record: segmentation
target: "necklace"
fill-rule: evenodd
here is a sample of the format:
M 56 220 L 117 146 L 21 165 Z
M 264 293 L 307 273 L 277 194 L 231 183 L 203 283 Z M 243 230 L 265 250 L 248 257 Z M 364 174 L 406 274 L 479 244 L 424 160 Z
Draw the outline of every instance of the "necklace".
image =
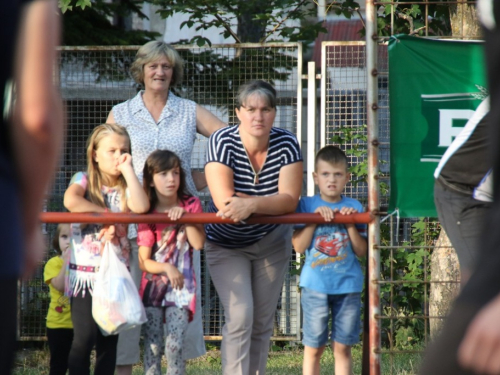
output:
M 258 172 L 255 169 L 249 156 L 245 146 L 243 144 L 243 148 L 247 157 L 252 171 L 254 175 L 253 184 L 255 185 L 259 184 L 259 176 L 262 171 L 262 170 L 267 158 L 267 154 L 266 152 L 266 157 L 262 166 Z

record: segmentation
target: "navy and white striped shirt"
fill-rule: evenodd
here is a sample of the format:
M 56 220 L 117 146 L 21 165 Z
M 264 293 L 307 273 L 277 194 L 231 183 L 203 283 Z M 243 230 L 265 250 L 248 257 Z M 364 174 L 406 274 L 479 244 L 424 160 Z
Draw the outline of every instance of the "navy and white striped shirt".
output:
M 268 153 L 264 164 L 258 175 L 258 184 L 253 184 L 255 176 L 241 140 L 238 126 L 230 126 L 218 130 L 211 135 L 208 143 L 206 163 L 217 162 L 224 164 L 233 170 L 235 192 L 239 192 L 254 196 L 268 196 L 278 194 L 278 183 L 280 170 L 283 166 L 302 161 L 302 156 L 299 144 L 295 136 L 287 130 L 271 127 Z M 239 248 L 251 245 L 257 242 L 277 227 L 277 224 L 255 224 L 251 225 L 239 224 L 235 225 L 219 224 L 208 224 L 205 228 L 208 240 L 227 248 Z M 212 200 L 208 207 L 208 211 L 213 213 L 218 211 Z M 302 185 L 302 180 L 296 182 Z

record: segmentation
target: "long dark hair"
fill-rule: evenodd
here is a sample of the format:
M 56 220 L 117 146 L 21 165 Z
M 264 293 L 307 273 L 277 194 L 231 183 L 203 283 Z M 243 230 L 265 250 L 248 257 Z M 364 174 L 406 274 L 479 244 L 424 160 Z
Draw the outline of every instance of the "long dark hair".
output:
M 143 187 L 148 197 L 150 204 L 150 212 L 154 210 L 158 202 L 158 198 L 154 186 L 152 186 L 154 174 L 169 170 L 178 167 L 180 171 L 180 182 L 177 194 L 179 200 L 182 201 L 190 197 L 186 189 L 186 184 L 185 173 L 181 165 L 180 159 L 174 152 L 167 150 L 156 150 L 150 154 L 145 163 L 143 171 Z

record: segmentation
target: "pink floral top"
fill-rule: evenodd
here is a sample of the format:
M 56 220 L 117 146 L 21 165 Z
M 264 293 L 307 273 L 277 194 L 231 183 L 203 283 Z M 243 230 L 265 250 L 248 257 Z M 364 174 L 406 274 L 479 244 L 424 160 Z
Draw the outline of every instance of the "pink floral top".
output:
M 161 263 L 169 263 L 176 266 L 179 271 L 184 275 L 184 287 L 180 290 L 173 289 L 170 284 L 166 276 L 161 276 L 168 285 L 167 292 L 164 300 L 161 306 L 176 306 L 180 308 L 188 309 L 190 321 L 194 315 L 196 304 L 196 279 L 193 264 L 193 248 L 188 242 L 185 230 L 185 225 L 161 224 L 147 224 L 143 223 L 138 226 L 138 234 L 137 241 L 138 245 L 153 248 L 152 259 Z M 189 213 L 202 213 L 202 208 L 200 200 L 196 197 L 190 196 L 179 204 Z M 139 294 L 142 296 L 147 282 L 147 274 L 144 272 Z

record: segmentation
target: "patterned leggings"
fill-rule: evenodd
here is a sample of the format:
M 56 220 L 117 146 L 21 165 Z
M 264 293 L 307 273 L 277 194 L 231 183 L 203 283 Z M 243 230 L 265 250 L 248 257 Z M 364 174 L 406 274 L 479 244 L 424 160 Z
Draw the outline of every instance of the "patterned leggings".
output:
M 146 307 L 146 313 L 148 321 L 143 325 L 144 341 L 144 370 L 146 375 L 161 375 L 161 358 L 164 347 L 167 361 L 167 375 L 181 375 L 185 373 L 185 360 L 183 360 L 182 349 L 184 340 L 184 336 L 188 323 L 188 311 L 177 307 L 167 307 L 166 309 L 157 307 Z M 164 341 L 163 313 L 165 310 L 166 330 L 166 340 Z

